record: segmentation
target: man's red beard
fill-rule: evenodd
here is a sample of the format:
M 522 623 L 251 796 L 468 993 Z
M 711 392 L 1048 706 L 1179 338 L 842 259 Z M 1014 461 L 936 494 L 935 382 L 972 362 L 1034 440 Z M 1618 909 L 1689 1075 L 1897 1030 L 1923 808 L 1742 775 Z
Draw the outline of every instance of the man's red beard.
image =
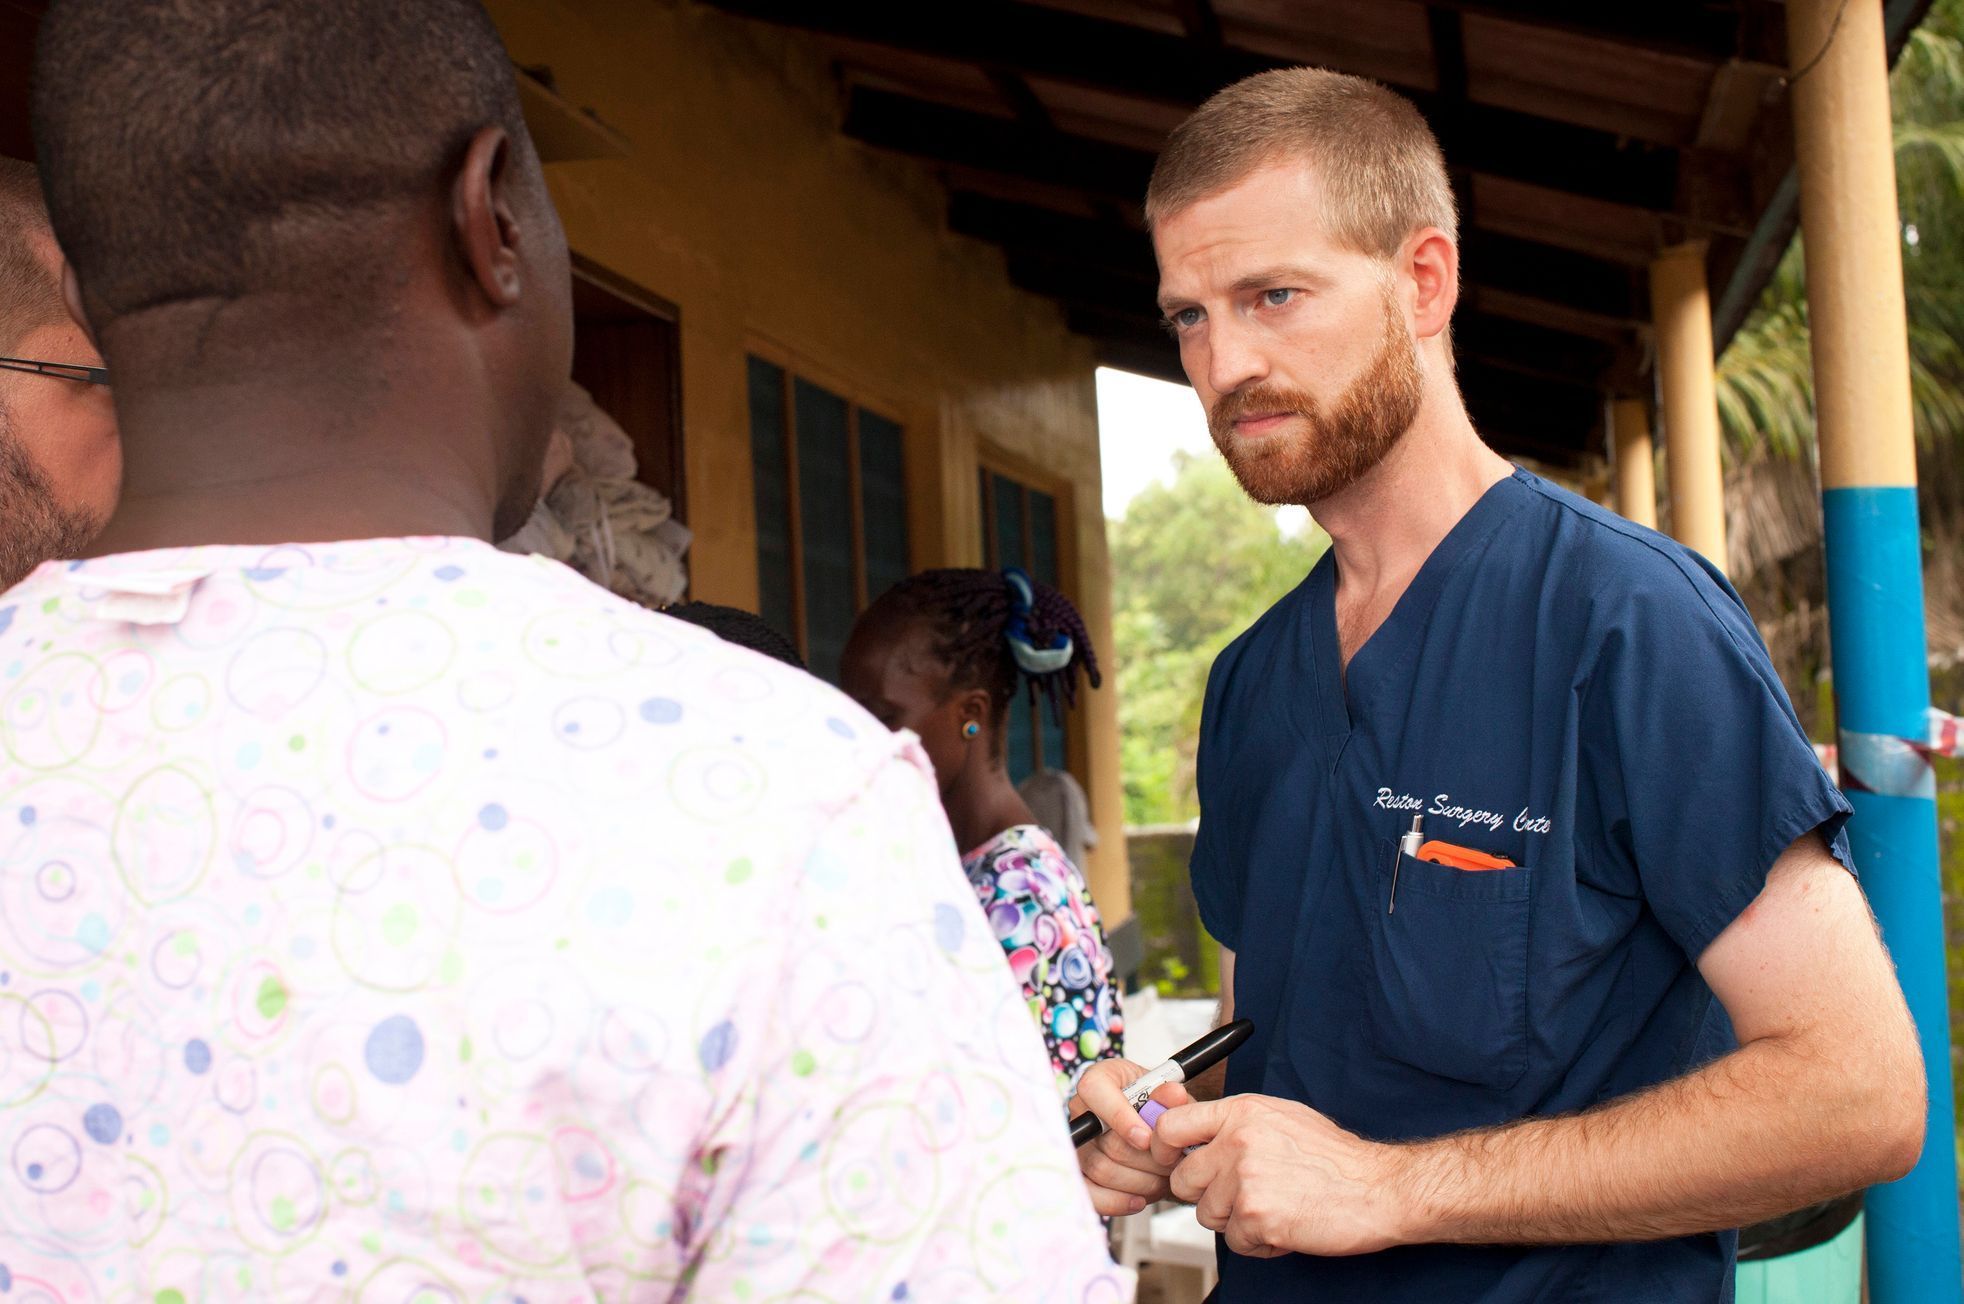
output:
M 1383 337 L 1378 350 L 1362 375 L 1346 389 L 1326 418 L 1313 398 L 1300 392 L 1267 385 L 1252 386 L 1220 396 L 1208 415 L 1211 436 L 1246 493 L 1259 504 L 1311 506 L 1344 490 L 1376 467 L 1415 421 L 1422 400 L 1422 379 L 1416 349 L 1393 302 L 1386 296 Z M 1300 418 L 1299 429 L 1279 431 L 1253 443 L 1243 440 L 1233 428 L 1240 417 L 1280 413 Z

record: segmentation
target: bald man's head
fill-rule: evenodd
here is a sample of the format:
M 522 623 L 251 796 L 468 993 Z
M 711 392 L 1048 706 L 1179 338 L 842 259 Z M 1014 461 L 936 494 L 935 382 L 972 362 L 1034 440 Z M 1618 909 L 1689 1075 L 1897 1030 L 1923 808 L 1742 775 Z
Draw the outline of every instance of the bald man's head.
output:
M 381 459 L 419 458 L 453 468 L 459 501 L 492 487 L 492 535 L 518 530 L 536 499 L 545 443 L 572 358 L 571 276 L 563 231 L 523 118 L 512 63 L 479 0 L 52 0 L 39 31 L 33 102 L 34 133 L 53 225 L 70 261 L 77 300 L 115 372 L 135 493 L 146 499 L 233 490 L 240 455 L 228 452 L 187 463 L 186 454 L 236 437 L 256 467 L 253 483 L 314 509 L 294 477 L 318 462 L 326 437 L 349 459 L 363 442 Z M 173 518 L 167 507 L 151 518 L 205 537 L 195 511 Z M 293 407 L 302 419 L 263 428 L 267 406 Z M 415 449 L 404 448 L 403 420 L 417 427 Z M 153 473 L 174 488 L 152 494 Z
M 51 231 L 36 169 L 18 160 L 0 159 L 0 357 L 15 360 L 0 366 L 0 588 L 10 587 L 43 561 L 75 556 L 92 540 L 114 509 L 120 484 L 121 459 L 112 404 L 106 388 L 83 381 L 20 369 L 31 361 L 94 368 L 102 363 L 90 340 L 69 315 L 61 293 L 62 255 Z
M 316 318 L 347 302 L 361 318 L 374 315 L 379 284 L 395 276 L 403 233 L 391 218 L 438 193 L 477 129 L 504 126 L 531 172 L 537 173 L 512 68 L 495 28 L 477 0 L 377 0 L 324 4 L 301 0 L 58 0 L 40 27 L 32 117 L 49 205 L 83 287 L 85 307 L 116 353 L 109 326 L 117 317 L 188 300 L 234 301 L 263 293 L 301 295 Z

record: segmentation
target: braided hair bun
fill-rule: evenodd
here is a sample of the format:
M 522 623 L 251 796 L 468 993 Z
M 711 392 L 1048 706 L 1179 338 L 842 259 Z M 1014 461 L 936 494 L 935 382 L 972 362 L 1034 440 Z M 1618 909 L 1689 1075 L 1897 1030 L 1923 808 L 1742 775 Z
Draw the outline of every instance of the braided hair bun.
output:
M 1033 700 L 1042 696 L 1058 724 L 1075 704 L 1080 669 L 1095 690 L 1102 682 L 1093 647 L 1080 613 L 1062 592 L 1034 581 L 1020 570 L 938 569 L 918 573 L 894 585 L 869 608 L 865 619 L 902 624 L 923 623 L 931 633 L 935 655 L 947 669 L 950 692 L 982 687 L 990 693 L 992 716 L 1000 720 L 1025 682 Z

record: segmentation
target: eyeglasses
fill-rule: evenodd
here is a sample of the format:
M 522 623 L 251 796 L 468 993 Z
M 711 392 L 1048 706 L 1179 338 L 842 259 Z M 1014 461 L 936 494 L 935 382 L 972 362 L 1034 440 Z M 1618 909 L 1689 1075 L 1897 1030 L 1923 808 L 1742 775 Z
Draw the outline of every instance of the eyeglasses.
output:
M 74 364 L 66 364 L 5 357 L 0 357 L 0 369 L 44 375 L 78 382 L 106 386 L 110 384 L 107 368 Z

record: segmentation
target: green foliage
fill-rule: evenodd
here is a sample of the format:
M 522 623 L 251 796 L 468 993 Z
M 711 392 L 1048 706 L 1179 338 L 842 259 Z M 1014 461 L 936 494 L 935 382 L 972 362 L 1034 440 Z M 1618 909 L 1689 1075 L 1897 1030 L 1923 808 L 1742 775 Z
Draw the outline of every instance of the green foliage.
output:
M 1145 954 L 1143 972 L 1163 997 L 1206 997 L 1219 995 L 1219 945 L 1201 927 L 1188 873 L 1194 838 L 1190 829 L 1174 826 L 1143 831 L 1135 829 L 1128 839 L 1135 916 L 1140 926 Z
M 1201 959 L 1198 968 L 1192 967 L 1178 955 L 1167 955 L 1160 963 L 1160 974 L 1154 981 L 1155 988 L 1163 998 L 1206 998 L 1217 999 L 1221 996 L 1219 971 L 1220 945 L 1203 929 L 1195 929 L 1194 937 Z M 1183 865 L 1179 871 L 1184 874 L 1186 870 Z
M 1193 790 L 1193 759 L 1207 672 L 1215 656 L 1264 610 L 1302 580 L 1329 541 L 1319 529 L 1291 538 L 1278 531 L 1273 510 L 1249 502 L 1219 457 L 1179 457 L 1173 485 L 1156 484 L 1141 492 L 1111 529 L 1122 753 L 1127 824 L 1180 823 L 1199 814 Z
M 1964 443 L 1964 0 L 1936 0 L 1923 24 L 1911 36 L 1890 79 L 1901 221 L 1915 425 L 1921 446 Z M 1737 464 L 1769 456 L 1807 456 L 1814 439 L 1812 379 L 1803 247 L 1797 236 L 1751 315 L 1718 363 L 1719 404 L 1729 457 Z

